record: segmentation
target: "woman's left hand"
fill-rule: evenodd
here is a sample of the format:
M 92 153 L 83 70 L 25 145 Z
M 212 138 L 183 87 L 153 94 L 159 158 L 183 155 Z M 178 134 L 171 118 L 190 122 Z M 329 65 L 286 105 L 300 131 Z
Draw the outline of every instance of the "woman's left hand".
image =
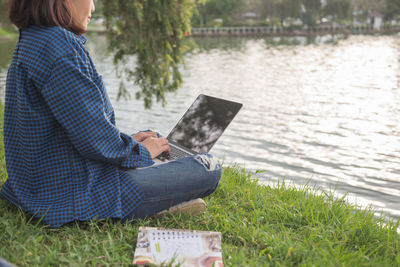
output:
M 154 137 L 157 138 L 157 134 L 155 132 L 148 131 L 144 132 L 140 132 L 131 136 L 138 142 L 142 142 L 146 139 L 150 137 Z

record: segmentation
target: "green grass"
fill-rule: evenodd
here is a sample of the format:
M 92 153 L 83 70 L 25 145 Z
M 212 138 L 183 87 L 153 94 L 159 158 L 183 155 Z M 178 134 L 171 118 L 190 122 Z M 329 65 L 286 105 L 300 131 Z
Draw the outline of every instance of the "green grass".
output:
M 260 185 L 242 169 L 234 167 L 225 167 L 220 186 L 214 194 L 206 199 L 208 207 L 203 215 L 196 217 L 185 215 L 156 218 L 139 221 L 134 224 L 109 221 L 81 223 L 72 223 L 58 229 L 51 229 L 25 214 L 4 200 L 0 200 L 0 256 L 19 266 L 52 266 L 65 265 L 73 266 L 94 265 L 117 266 L 130 264 L 133 258 L 138 226 L 146 226 L 218 231 L 222 232 L 224 266 L 400 266 L 400 237 L 396 230 L 399 224 L 391 221 L 385 222 L 383 217 L 375 218 L 371 210 L 359 210 L 342 200 L 335 198 L 332 193 L 322 193 L 307 186 L 298 189 L 281 184 L 272 187 Z M 0 172 L 3 181 L 6 174 L 3 145 L 0 141 Z

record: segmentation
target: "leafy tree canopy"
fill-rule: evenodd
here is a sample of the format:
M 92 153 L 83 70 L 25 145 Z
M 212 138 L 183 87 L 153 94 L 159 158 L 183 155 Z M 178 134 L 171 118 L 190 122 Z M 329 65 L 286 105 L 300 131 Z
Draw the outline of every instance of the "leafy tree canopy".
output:
M 400 0 L 386 0 L 386 4 L 385 15 L 387 18 L 392 18 L 396 16 L 396 15 L 400 15 Z
M 281 23 L 283 23 L 283 20 L 288 17 L 299 17 L 300 11 L 300 4 L 301 4 L 299 0 L 274 0 L 272 1 L 273 5 L 273 9 L 274 13 L 278 15 L 278 16 L 281 20 Z
M 135 94 L 138 99 L 143 99 L 146 108 L 150 108 L 155 95 L 157 102 L 166 103 L 165 93 L 176 91 L 183 81 L 179 69 L 179 65 L 184 62 L 182 54 L 188 48 L 185 44 L 185 34 L 190 32 L 191 28 L 190 22 L 197 3 L 192 0 L 118 0 L 103 0 L 103 13 L 106 19 L 106 26 L 111 50 L 115 52 L 114 63 L 119 64 L 126 56 L 136 55 L 137 59 L 133 68 L 133 63 L 125 62 L 123 69 L 120 73 L 126 75 L 127 79 L 140 87 L 140 91 Z M 125 85 L 121 83 L 118 97 L 128 94 Z
M 201 25 L 209 23 L 214 19 L 217 18 L 223 19 L 225 25 L 231 22 L 234 11 L 244 4 L 243 0 L 206 0 L 204 5 L 199 5 L 199 14 L 201 22 Z
M 337 19 L 345 19 L 349 17 L 351 9 L 350 2 L 347 0 L 327 0 L 327 2 L 323 9 L 324 15 L 331 15 L 335 17 Z
M 0 0 L 0 25 L 1 25 L 8 22 L 7 15 L 7 0 Z

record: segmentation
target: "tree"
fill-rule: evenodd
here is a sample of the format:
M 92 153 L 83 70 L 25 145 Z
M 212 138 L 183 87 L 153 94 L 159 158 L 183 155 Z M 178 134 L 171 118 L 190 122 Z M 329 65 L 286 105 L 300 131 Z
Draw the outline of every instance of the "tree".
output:
M 284 19 L 290 17 L 295 18 L 299 17 L 300 9 L 300 1 L 298 0 L 273 0 L 273 13 L 277 15 L 280 19 L 281 20 L 281 24 L 283 24 Z
M 383 14 L 385 10 L 386 2 L 388 0 L 351 0 L 351 5 L 353 10 L 357 12 L 361 12 L 362 13 L 361 18 L 365 19 L 367 17 L 369 13 L 373 11 L 378 12 Z
M 348 0 L 327 0 L 326 4 L 323 9 L 323 12 L 325 16 L 330 15 L 338 19 L 342 20 L 348 18 L 350 15 L 351 8 L 350 3 Z
M 400 0 L 386 0 L 386 4 L 385 15 L 386 18 L 391 19 L 395 16 L 398 15 L 400 15 Z
M 126 75 L 128 81 L 132 81 L 141 88 L 136 94 L 137 99 L 143 99 L 146 108 L 150 108 L 155 95 L 157 102 L 166 103 L 165 92 L 171 92 L 176 91 L 182 82 L 179 66 L 184 61 L 182 56 L 186 48 L 185 43 L 185 34 L 191 32 L 190 21 L 197 2 L 191 0 L 102 0 L 104 14 L 106 21 L 107 32 L 110 42 L 111 51 L 115 52 L 113 61 L 117 65 L 130 55 L 137 55 L 135 70 L 127 61 L 124 68 L 119 72 L 121 76 Z M 121 82 L 118 97 L 128 94 L 125 84 Z
M 322 9 L 321 0 L 301 0 L 301 2 L 304 6 L 306 10 L 307 13 L 311 14 L 315 17 L 316 15 L 318 20 L 321 20 L 322 16 Z
M 258 11 L 263 18 L 268 18 L 277 16 L 274 12 L 274 1 L 268 0 L 255 0 L 255 6 L 254 10 Z
M 224 24 L 226 25 L 230 23 L 232 19 L 233 12 L 243 4 L 243 0 L 206 0 L 204 5 L 199 5 L 199 12 L 197 20 L 200 22 L 196 24 L 204 25 L 209 23 L 213 20 L 217 18 L 222 19 Z
M 7 0 L 0 0 L 0 26 L 6 24 L 8 24 L 7 9 Z

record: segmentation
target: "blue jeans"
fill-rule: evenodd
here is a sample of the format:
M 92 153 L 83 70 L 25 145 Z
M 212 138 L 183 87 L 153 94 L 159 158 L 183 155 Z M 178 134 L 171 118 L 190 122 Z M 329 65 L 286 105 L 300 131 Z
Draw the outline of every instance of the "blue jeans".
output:
M 222 169 L 217 159 L 208 154 L 199 154 L 193 156 L 184 158 L 174 161 L 145 168 L 133 169 L 125 170 L 132 178 L 144 194 L 143 202 L 129 215 L 122 221 L 133 219 L 142 219 L 153 215 L 180 203 L 194 199 L 208 196 L 217 189 L 222 173 Z

